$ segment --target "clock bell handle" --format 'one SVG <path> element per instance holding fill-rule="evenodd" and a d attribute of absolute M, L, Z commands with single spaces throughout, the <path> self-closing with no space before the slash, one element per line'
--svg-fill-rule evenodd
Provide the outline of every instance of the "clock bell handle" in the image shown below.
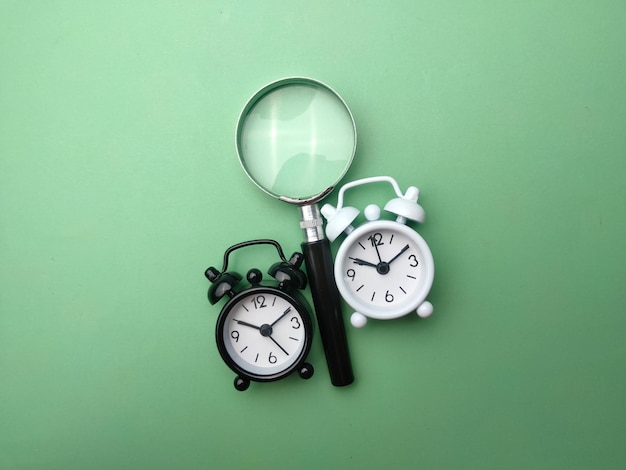
<path fill-rule="evenodd" d="M 276 249 L 280 258 L 284 262 L 288 262 L 285 256 L 281 246 L 277 241 L 270 239 L 255 239 L 235 244 L 225 250 L 223 263 L 222 272 L 226 272 L 228 265 L 229 255 L 233 252 L 237 250 L 248 246 L 265 244 L 269 245 L 273 245 Z"/>
<path fill-rule="evenodd" d="M 346 190 L 356 187 L 368 184 L 382 182 L 386 182 L 390 183 L 394 191 L 398 197 L 402 197 L 403 194 L 396 180 L 389 176 L 377 176 L 373 177 L 369 177 L 356 180 L 350 182 L 343 185 L 338 192 L 337 207 L 338 210 L 343 208 L 343 201 Z"/>
<path fill-rule="evenodd" d="M 302 220 L 301 226 L 307 234 L 306 241 L 301 244 L 302 252 L 304 256 L 316 316 L 328 367 L 331 383 L 335 386 L 345 386 L 351 384 L 354 379 L 349 353 L 347 338 L 341 308 L 341 298 L 335 283 L 333 261 L 329 240 L 325 237 L 321 228 L 321 215 L 316 204 L 309 206 L 301 206 Z"/>

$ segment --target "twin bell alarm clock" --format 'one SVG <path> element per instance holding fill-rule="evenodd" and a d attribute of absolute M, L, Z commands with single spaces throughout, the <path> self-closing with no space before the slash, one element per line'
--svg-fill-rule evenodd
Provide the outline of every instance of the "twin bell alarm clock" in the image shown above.
<path fill-rule="evenodd" d="M 357 180 L 346 184 L 339 190 L 337 207 L 327 204 L 322 207 L 322 213 L 327 220 L 326 235 L 332 242 L 343 234 L 347 235 L 337 250 L 334 269 L 335 278 L 340 295 L 355 311 L 351 317 L 352 326 L 359 328 L 365 326 L 369 318 L 381 320 L 395 319 L 413 312 L 424 318 L 430 316 L 433 311 L 433 305 L 426 300 L 434 280 L 434 263 L 431 251 L 424 239 L 407 222 L 424 222 L 425 211 L 417 202 L 420 191 L 412 185 L 403 194 L 394 178 L 380 176 Z M 343 204 L 344 194 L 349 188 L 381 182 L 390 183 L 397 195 L 384 206 L 385 211 L 396 216 L 395 220 L 381 220 L 381 209 L 373 204 L 366 207 L 363 213 L 368 221 L 355 228 L 352 224 L 360 213 L 358 209 Z"/>
<path fill-rule="evenodd" d="M 244 242 L 229 247 L 224 254 L 224 262 L 221 272 L 210 266 L 204 274 L 212 283 L 208 291 L 209 303 L 214 304 L 226 297 L 226 301 L 219 314 L 216 326 L 216 340 L 219 352 L 226 365 L 237 374 L 234 383 L 235 388 L 240 391 L 247 390 L 251 381 L 264 382 L 279 380 L 295 372 L 306 380 L 313 375 L 314 369 L 305 360 L 310 350 L 313 334 L 313 323 L 307 302 L 299 292 L 306 287 L 307 281 L 304 272 L 299 269 L 304 259 L 302 253 L 294 253 L 288 261 L 285 257 L 281 247 L 275 240 L 263 239 Z M 248 271 L 244 283 L 241 275 L 233 271 L 227 271 L 229 255 L 234 251 L 245 247 L 263 244 L 274 245 L 281 260 L 270 267 L 268 273 L 272 279 L 264 282 L 262 272 L 254 267 Z"/>

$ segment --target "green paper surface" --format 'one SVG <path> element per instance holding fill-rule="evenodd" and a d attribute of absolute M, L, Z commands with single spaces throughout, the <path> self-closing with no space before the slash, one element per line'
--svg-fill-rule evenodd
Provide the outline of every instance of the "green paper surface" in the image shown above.
<path fill-rule="evenodd" d="M 626 53 L 626 4 L 620 1 L 462 2 L 289 2 L 285 1 L 85 2 L 61 1 L 0 3 L 0 469 L 255 468 L 617 469 L 626 467 L 626 288 Z M 357 126 L 358 148 L 344 182 L 376 175 L 395 176 L 401 188 L 417 185 L 427 217 L 418 230 L 432 249 L 436 266 L 431 319 L 409 316 L 390 322 L 370 321 L 363 330 L 347 329 L 356 381 L 347 388 L 331 387 L 318 334 L 309 357 L 317 372 L 308 382 L 295 377 L 237 392 L 232 385 L 234 375 L 220 360 L 213 333 L 221 304 L 211 307 L 206 298 L 206 267 L 220 267 L 226 247 L 253 238 L 276 238 L 289 256 L 303 241 L 298 209 L 262 193 L 244 174 L 235 153 L 235 126 L 242 107 L 259 87 L 285 76 L 309 76 L 330 84 L 349 105 Z M 228 268 L 243 273 L 253 266 L 265 271 L 276 259 L 275 251 L 261 247 L 237 253 Z M 383 185 L 347 192 L 346 203 L 362 209 L 368 204 L 384 205 L 394 195 Z M 337 190 L 326 201 L 336 203 Z"/>

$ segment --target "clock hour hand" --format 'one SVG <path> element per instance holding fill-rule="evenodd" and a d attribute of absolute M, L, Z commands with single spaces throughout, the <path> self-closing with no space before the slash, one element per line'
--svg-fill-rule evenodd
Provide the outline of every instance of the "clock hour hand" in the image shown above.
<path fill-rule="evenodd" d="M 399 253 L 394 256 L 387 264 L 390 264 L 399 257 L 406 251 L 409 249 L 409 244 L 408 244 L 404 246 Z"/>
<path fill-rule="evenodd" d="M 366 261 L 359 258 L 357 258 L 349 257 L 349 259 L 353 260 L 355 264 L 357 264 L 363 266 L 377 267 L 377 264 Z"/>
<path fill-rule="evenodd" d="M 253 328 L 259 330 L 261 330 L 261 327 L 248 323 L 244 321 L 237 320 L 235 319 L 234 321 L 241 325 Z"/>

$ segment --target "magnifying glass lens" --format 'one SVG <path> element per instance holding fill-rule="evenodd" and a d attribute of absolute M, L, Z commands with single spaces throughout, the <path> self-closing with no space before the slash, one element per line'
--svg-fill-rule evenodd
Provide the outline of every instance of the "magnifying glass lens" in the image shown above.
<path fill-rule="evenodd" d="M 241 163 L 248 176 L 262 189 L 272 196 L 306 200 L 322 193 L 343 177 L 351 162 L 356 146 L 356 136 L 352 117 L 344 102 L 332 91 L 315 83 L 289 82 L 258 95 L 249 102 L 243 112 L 238 129 L 237 142 Z"/>

